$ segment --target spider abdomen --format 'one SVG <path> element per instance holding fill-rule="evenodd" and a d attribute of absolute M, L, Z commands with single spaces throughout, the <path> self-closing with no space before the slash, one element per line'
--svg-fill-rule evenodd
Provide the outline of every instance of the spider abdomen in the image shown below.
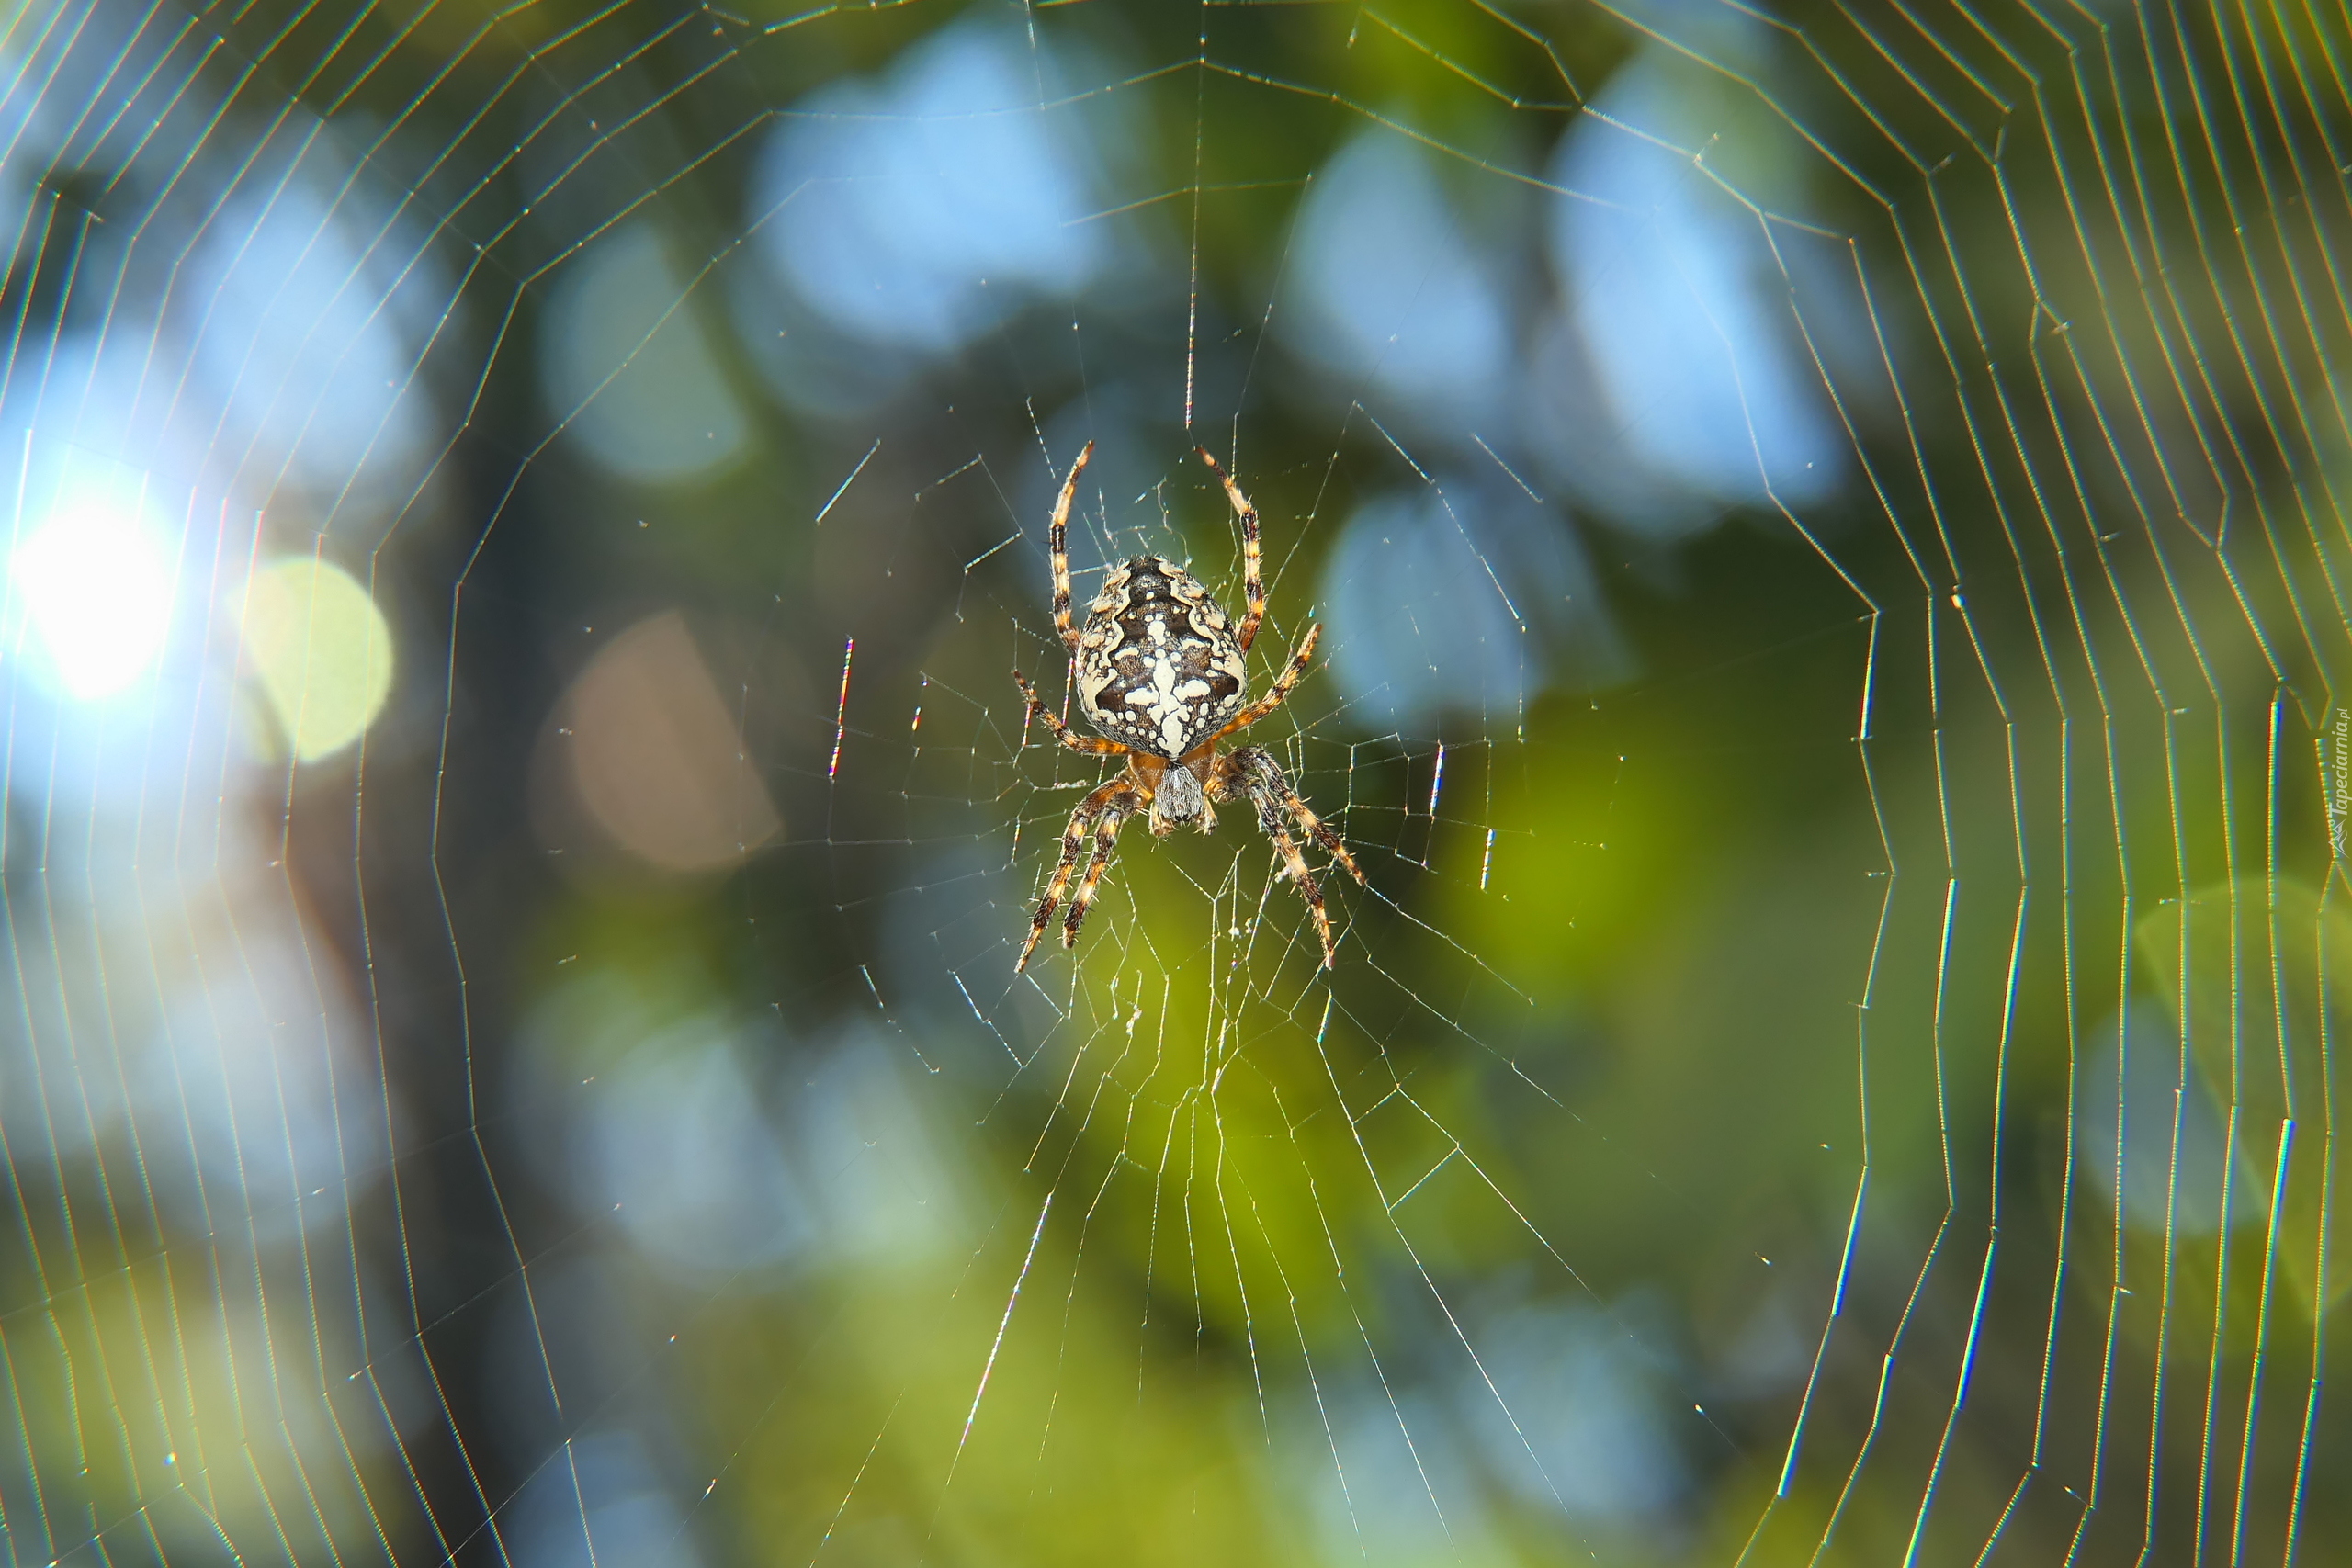
<path fill-rule="evenodd" d="M 1165 558 L 1137 558 L 1113 570 L 1091 605 L 1080 634 L 1076 670 L 1076 694 L 1080 712 L 1098 733 L 1143 752 L 1172 759 L 1182 757 L 1216 733 L 1241 706 L 1245 671 L 1242 653 L 1223 607 L 1186 570 Z"/>

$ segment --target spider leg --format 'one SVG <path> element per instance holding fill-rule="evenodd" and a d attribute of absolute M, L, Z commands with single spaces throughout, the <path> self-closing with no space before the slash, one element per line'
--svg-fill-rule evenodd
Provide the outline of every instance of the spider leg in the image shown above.
<path fill-rule="evenodd" d="M 1088 795 L 1074 809 L 1065 829 L 1060 847 L 1060 856 L 1043 898 L 1033 918 L 1032 928 L 1016 962 L 1015 972 L 1022 973 L 1065 894 L 1090 828 L 1121 794 L 1131 793 L 1126 775 L 1120 775 Z"/>
<path fill-rule="evenodd" d="M 1080 753 L 1101 755 L 1125 755 L 1132 750 L 1126 746 L 1114 740 L 1079 736 L 1043 703 L 1020 671 L 1016 670 L 1012 673 L 1026 700 L 1027 711 L 1023 721 L 1032 716 L 1042 719 L 1054 738 L 1064 747 Z"/>
<path fill-rule="evenodd" d="M 1290 662 L 1265 695 L 1244 707 L 1211 739 L 1211 743 L 1240 731 L 1266 717 L 1283 704 L 1305 672 L 1320 636 L 1322 625 L 1317 621 L 1310 625 Z"/>
<path fill-rule="evenodd" d="M 1336 967 L 1336 952 L 1324 897 L 1298 846 L 1285 829 L 1283 813 L 1287 809 L 1362 882 L 1363 876 L 1333 832 L 1301 802 L 1271 755 L 1258 748 L 1244 748 L 1216 759 L 1211 792 L 1220 799 L 1250 801 L 1256 807 L 1261 824 L 1284 862 L 1285 873 L 1308 904 L 1322 947 L 1325 968 Z"/>
<path fill-rule="evenodd" d="M 1259 515 L 1236 481 L 1227 474 L 1205 447 L 1196 447 L 1199 456 L 1219 479 L 1242 527 L 1246 610 L 1236 634 L 1238 645 L 1246 653 L 1252 645 L 1262 618 L 1266 598 L 1262 581 L 1261 534 Z"/>
<path fill-rule="evenodd" d="M 1297 795 L 1274 758 L 1263 749 L 1250 746 L 1227 754 L 1230 763 L 1251 782 L 1242 787 L 1255 798 L 1261 793 L 1272 795 L 1286 812 L 1361 885 L 1369 885 L 1338 834 Z"/>
<path fill-rule="evenodd" d="M 1131 790 L 1125 797 L 1112 801 L 1095 824 L 1095 846 L 1078 890 L 1071 901 L 1065 919 L 1063 942 L 1065 948 L 1074 947 L 1081 924 L 1094 898 L 1120 829 L 1130 815 L 1144 804 Z"/>
<path fill-rule="evenodd" d="M 1070 581 L 1066 545 L 1067 524 L 1079 481 L 1091 456 L 1093 443 L 1090 440 L 1079 455 L 1066 479 L 1051 515 L 1048 531 L 1048 541 L 1053 578 L 1053 610 L 1057 633 L 1074 654 L 1078 649 L 1080 633 L 1072 622 Z"/>
<path fill-rule="evenodd" d="M 1284 862 L 1285 872 L 1308 905 L 1321 944 L 1325 969 L 1336 967 L 1336 950 L 1323 893 L 1306 863 L 1303 853 L 1280 821 L 1279 816 L 1263 808 L 1261 804 L 1261 821 Z"/>

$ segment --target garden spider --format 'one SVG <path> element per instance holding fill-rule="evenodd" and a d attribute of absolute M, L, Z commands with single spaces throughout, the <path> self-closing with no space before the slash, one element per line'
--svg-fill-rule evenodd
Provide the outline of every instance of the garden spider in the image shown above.
<path fill-rule="evenodd" d="M 1204 447 L 1198 454 L 1220 480 L 1242 527 L 1247 608 L 1237 630 L 1212 595 L 1185 569 L 1165 558 L 1137 557 L 1110 571 L 1082 626 L 1073 625 L 1065 529 L 1078 483 L 1092 450 L 1091 441 L 1073 464 L 1052 513 L 1048 533 L 1056 629 L 1073 657 L 1073 680 L 1079 710 L 1103 739 L 1082 738 L 1047 709 L 1019 670 L 1012 672 L 1025 700 L 1024 722 L 1040 717 L 1059 744 L 1082 754 L 1126 757 L 1125 769 L 1080 800 L 1065 827 L 1059 858 L 1014 968 L 1023 970 L 1068 888 L 1091 828 L 1094 847 L 1064 922 L 1063 946 L 1072 948 L 1125 821 L 1146 808 L 1155 837 L 1192 824 L 1206 834 L 1216 824 L 1212 802 L 1250 801 L 1313 914 L 1327 970 L 1335 965 L 1335 946 L 1322 893 L 1284 823 L 1285 812 L 1362 885 L 1365 879 L 1337 834 L 1297 795 L 1270 752 L 1250 745 L 1220 754 L 1219 743 L 1269 716 L 1284 701 L 1306 670 L 1321 632 L 1311 624 L 1289 663 L 1265 695 L 1243 706 L 1244 656 L 1254 641 L 1265 607 L 1258 515 L 1238 485 Z"/>

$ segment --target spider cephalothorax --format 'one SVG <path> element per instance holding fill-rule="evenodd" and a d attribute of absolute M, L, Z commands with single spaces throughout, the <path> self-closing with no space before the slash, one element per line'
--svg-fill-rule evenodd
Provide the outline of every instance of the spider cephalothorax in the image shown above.
<path fill-rule="evenodd" d="M 1265 717 L 1283 702 L 1306 668 L 1321 629 L 1313 625 L 1268 694 L 1244 706 L 1245 656 L 1254 640 L 1265 607 L 1258 518 L 1243 493 L 1204 448 L 1199 454 L 1222 482 L 1242 527 L 1247 611 L 1237 627 L 1213 596 L 1184 568 L 1160 558 L 1136 558 L 1111 571 L 1081 626 L 1072 625 L 1065 530 L 1080 476 L 1091 456 L 1091 443 L 1079 456 L 1059 494 L 1048 528 L 1057 630 L 1073 657 L 1073 686 L 1080 712 L 1103 739 L 1080 737 L 1045 706 L 1017 670 L 1028 716 L 1041 718 L 1062 745 L 1081 753 L 1127 757 L 1125 768 L 1079 803 L 1065 830 L 1059 858 L 1015 967 L 1024 966 L 1067 891 L 1091 829 L 1095 845 L 1064 922 L 1064 946 L 1073 945 L 1125 820 L 1145 809 L 1156 836 L 1193 824 L 1206 833 L 1216 825 L 1212 802 L 1250 801 L 1309 907 L 1329 968 L 1335 963 L 1335 947 L 1321 892 L 1284 823 L 1292 818 L 1362 884 L 1363 877 L 1337 835 L 1300 799 L 1270 753 L 1252 746 L 1220 753 L 1217 743 Z"/>

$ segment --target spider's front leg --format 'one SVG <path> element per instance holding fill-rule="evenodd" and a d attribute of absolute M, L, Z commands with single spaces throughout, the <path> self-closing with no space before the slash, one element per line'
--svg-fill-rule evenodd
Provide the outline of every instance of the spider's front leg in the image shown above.
<path fill-rule="evenodd" d="M 1264 749 L 1248 746 L 1227 754 L 1227 762 L 1252 781 L 1248 792 L 1260 802 L 1262 816 L 1266 796 L 1277 803 L 1363 886 L 1369 884 L 1338 834 L 1297 795 L 1274 758 Z"/>
<path fill-rule="evenodd" d="M 1095 848 L 1065 919 L 1063 942 L 1066 949 L 1074 948 L 1082 922 L 1096 895 L 1117 836 L 1128 817 L 1144 807 L 1144 801 L 1131 791 L 1107 807 L 1095 825 Z"/>
<path fill-rule="evenodd" d="M 1285 828 L 1283 814 L 1287 810 L 1362 883 L 1364 877 L 1334 833 L 1299 798 L 1271 755 L 1259 748 L 1244 748 L 1218 759 L 1215 774 L 1215 794 L 1227 800 L 1248 799 L 1257 809 L 1261 823 L 1283 862 L 1286 874 L 1308 906 L 1322 948 L 1324 968 L 1336 968 L 1336 948 L 1324 897 L 1299 848 Z"/>
<path fill-rule="evenodd" d="M 1283 826 L 1278 814 L 1261 807 L 1261 822 L 1284 863 L 1287 874 L 1307 904 L 1320 942 L 1325 969 L 1336 968 L 1336 947 L 1322 890 L 1311 873 L 1299 848 Z"/>
<path fill-rule="evenodd" d="M 1046 892 L 1033 918 L 1032 929 L 1016 961 L 1015 973 L 1023 972 L 1067 890 L 1090 829 L 1107 812 L 1117 812 L 1116 821 L 1142 806 L 1126 774 L 1122 774 L 1088 795 L 1074 810 L 1064 830 L 1058 861 Z M 1100 870 L 1091 865 L 1086 885 L 1081 890 L 1081 899 L 1090 898 Z M 1077 919 L 1071 920 L 1065 945 L 1074 941 Z M 1107 856 L 1107 843 L 1097 851 L 1097 863 Z M 1073 905 L 1073 918 L 1082 914 L 1083 902 Z"/>

